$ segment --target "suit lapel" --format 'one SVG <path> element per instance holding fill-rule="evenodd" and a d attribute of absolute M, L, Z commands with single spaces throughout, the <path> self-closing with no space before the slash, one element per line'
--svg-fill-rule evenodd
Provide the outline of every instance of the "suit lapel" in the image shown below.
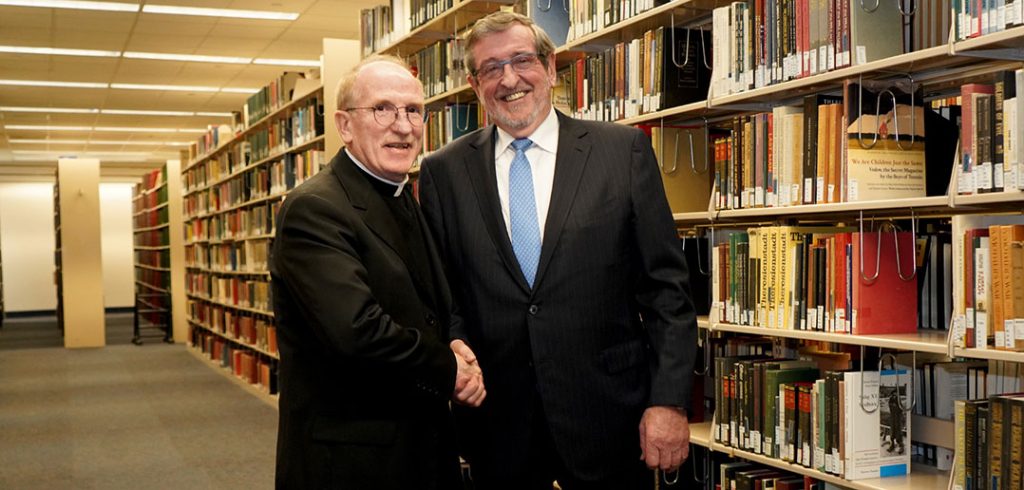
<path fill-rule="evenodd" d="M 342 187 L 346 190 L 353 207 L 360 215 L 367 227 L 394 251 L 405 264 L 407 269 L 411 271 L 410 264 L 406 263 L 406 257 L 410 257 L 407 242 L 403 238 L 402 231 L 380 195 L 372 187 L 367 179 L 372 177 L 365 175 L 348 156 L 345 151 L 341 150 L 332 163 L 332 168 Z"/>
<path fill-rule="evenodd" d="M 495 152 L 494 143 L 496 130 L 492 124 L 488 130 L 480 131 L 470 145 L 473 149 L 464 155 L 464 163 L 477 199 L 485 226 L 507 270 L 521 288 L 529 294 L 530 289 L 514 254 L 505 224 L 498 195 L 494 156 Z"/>
<path fill-rule="evenodd" d="M 589 160 L 591 142 L 587 130 L 575 120 L 558 112 L 559 124 L 559 141 L 556 156 L 556 162 L 552 188 L 552 194 L 545 226 L 544 237 L 534 286 L 535 290 L 541 282 L 552 257 L 578 190 L 580 181 Z"/>

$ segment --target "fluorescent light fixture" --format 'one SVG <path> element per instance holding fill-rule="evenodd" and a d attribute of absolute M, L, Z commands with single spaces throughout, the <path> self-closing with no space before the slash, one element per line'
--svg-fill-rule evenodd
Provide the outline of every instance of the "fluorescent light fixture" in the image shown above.
<path fill-rule="evenodd" d="M 155 128 L 133 127 L 113 127 L 97 126 L 93 128 L 95 131 L 116 132 L 147 132 L 170 133 L 178 131 L 176 128 Z"/>
<path fill-rule="evenodd" d="M 40 125 L 7 125 L 4 127 L 8 130 L 32 130 L 55 131 L 90 131 L 94 128 L 90 126 L 62 126 Z"/>
<path fill-rule="evenodd" d="M 0 106 L 0 112 L 16 112 L 39 113 L 82 113 L 86 114 L 91 113 L 95 114 L 100 112 L 100 110 L 96 108 L 63 108 L 41 107 L 22 107 Z"/>
<path fill-rule="evenodd" d="M 116 89 L 147 90 L 176 91 L 209 92 L 217 92 L 221 90 L 217 87 L 197 86 L 169 85 L 149 84 L 137 84 L 115 83 L 111 83 L 109 88 Z"/>
<path fill-rule="evenodd" d="M 265 58 L 256 58 L 252 60 L 252 64 L 265 65 L 287 66 L 306 67 L 320 67 L 320 60 L 281 59 Z"/>
<path fill-rule="evenodd" d="M 179 54 L 163 53 L 137 52 L 127 51 L 123 53 L 123 57 L 133 59 L 162 60 L 192 62 L 226 63 L 231 64 L 249 64 L 252 60 L 251 58 L 241 57 L 217 56 Z"/>
<path fill-rule="evenodd" d="M 95 57 L 116 57 L 121 56 L 121 51 L 95 50 L 55 48 L 45 47 L 2 46 L 0 46 L 0 52 L 5 53 L 52 55 L 80 56 Z"/>
<path fill-rule="evenodd" d="M 0 85 L 15 86 L 57 87 L 64 88 L 108 88 L 108 83 L 76 82 L 50 81 L 26 80 L 0 80 Z"/>
<path fill-rule="evenodd" d="M 112 2 L 67 0 L 0 0 L 0 5 L 5 6 L 39 7 L 44 8 L 57 8 L 89 10 L 136 12 L 139 10 L 139 5 L 135 4 Z"/>
<path fill-rule="evenodd" d="M 178 128 L 176 132 L 183 133 L 203 133 L 207 132 L 207 129 L 182 128 Z"/>
<path fill-rule="evenodd" d="M 155 141 L 151 142 L 143 141 L 113 140 L 83 140 L 61 139 L 8 139 L 9 143 L 16 144 L 75 144 L 98 145 L 118 145 L 141 146 L 187 146 L 191 143 L 185 142 L 177 142 Z"/>
<path fill-rule="evenodd" d="M 254 94 L 261 89 L 255 88 L 236 88 L 226 87 L 219 90 L 222 92 L 227 93 Z"/>
<path fill-rule="evenodd" d="M 151 5 L 147 4 L 142 7 L 142 12 L 147 13 L 152 13 L 182 15 L 203 16 L 224 17 L 246 19 L 283 20 L 294 20 L 299 17 L 299 13 L 247 10 L 189 7 L 162 5 Z"/>
<path fill-rule="evenodd" d="M 219 117 L 231 117 L 234 115 L 229 112 L 196 112 L 195 114 L 196 116 Z"/>
<path fill-rule="evenodd" d="M 140 110 L 104 109 L 100 111 L 102 114 L 123 115 L 161 116 L 194 116 L 195 112 L 183 111 L 170 111 L 148 110 Z"/>

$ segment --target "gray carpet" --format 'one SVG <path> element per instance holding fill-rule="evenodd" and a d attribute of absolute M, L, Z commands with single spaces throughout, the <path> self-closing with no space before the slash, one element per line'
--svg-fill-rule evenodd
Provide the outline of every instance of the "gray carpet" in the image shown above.
<path fill-rule="evenodd" d="M 68 350 L 58 347 L 10 348 L 11 333 L 22 331 L 24 320 L 7 320 L 0 332 L 0 489 L 248 489 L 273 488 L 277 411 L 186 352 L 184 346 L 151 341 L 142 346 L 114 345 L 99 349 Z M 28 328 L 38 334 L 46 328 Z M 60 337 L 53 322 L 51 329 Z"/>

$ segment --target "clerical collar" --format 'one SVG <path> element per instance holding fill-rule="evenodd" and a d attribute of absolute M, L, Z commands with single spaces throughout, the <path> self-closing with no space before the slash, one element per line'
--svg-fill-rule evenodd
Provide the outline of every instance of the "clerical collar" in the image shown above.
<path fill-rule="evenodd" d="M 408 175 L 400 182 L 395 182 L 378 176 L 369 170 L 346 148 L 345 151 L 348 156 L 355 164 L 355 165 L 365 173 L 375 179 L 391 186 L 395 186 L 396 190 L 393 195 L 393 197 L 399 197 L 404 189 L 404 186 L 408 183 L 409 179 Z"/>

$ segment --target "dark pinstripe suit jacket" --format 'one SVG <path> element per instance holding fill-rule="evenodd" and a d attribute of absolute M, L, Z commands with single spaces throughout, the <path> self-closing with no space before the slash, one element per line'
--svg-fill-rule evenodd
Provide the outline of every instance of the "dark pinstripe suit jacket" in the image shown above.
<path fill-rule="evenodd" d="M 560 130 L 552 194 L 534 289 L 529 288 L 515 258 L 502 216 L 495 177 L 494 156 L 495 128 L 489 125 L 452 143 L 425 160 L 420 178 L 421 204 L 444 260 L 459 313 L 451 326 L 452 337 L 465 339 L 477 353 L 489 394 L 480 410 L 462 410 L 457 415 L 467 458 L 480 470 L 498 474 L 523 467 L 538 393 L 558 451 L 570 470 L 579 478 L 599 477 L 639 458 L 638 425 L 643 410 L 650 405 L 688 406 L 696 344 L 696 321 L 689 290 L 688 274 L 650 142 L 640 130 L 619 125 L 579 121 L 559 114 Z"/>

